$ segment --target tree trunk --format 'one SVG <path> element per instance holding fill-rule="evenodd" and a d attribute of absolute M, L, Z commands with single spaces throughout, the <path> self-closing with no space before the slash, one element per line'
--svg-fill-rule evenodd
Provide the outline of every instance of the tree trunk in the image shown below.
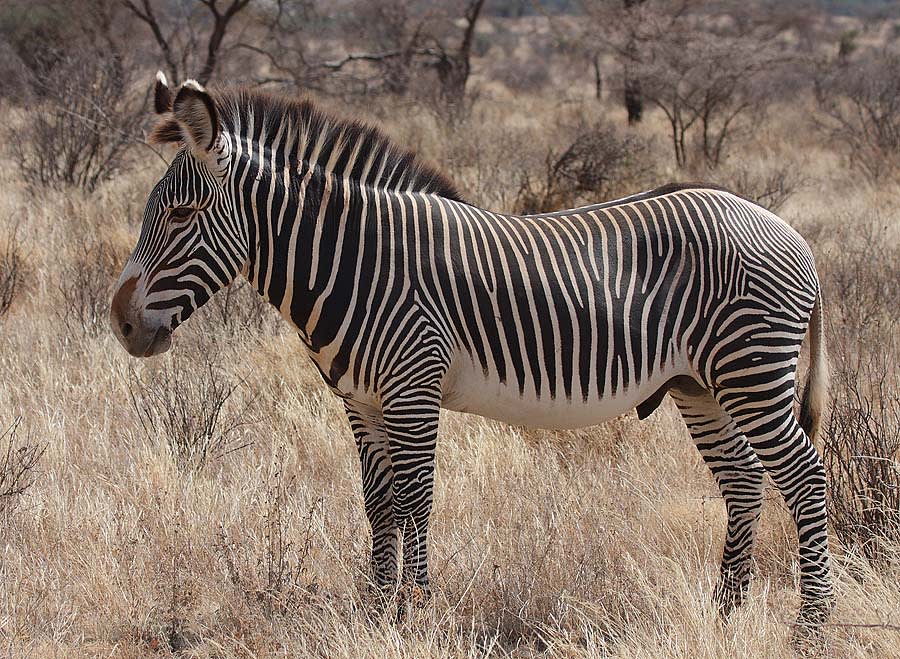
<path fill-rule="evenodd" d="M 594 78 L 596 99 L 601 101 L 603 88 L 603 81 L 600 63 L 600 52 L 594 54 L 593 59 Z"/>
<path fill-rule="evenodd" d="M 634 125 L 642 120 L 643 110 L 644 105 L 640 79 L 634 73 L 633 64 L 640 62 L 640 55 L 637 45 L 633 30 L 626 48 L 626 61 L 624 75 L 624 102 L 628 117 L 628 125 Z M 626 13 L 630 11 L 645 0 L 623 0 Z"/>
<path fill-rule="evenodd" d="M 643 112 L 643 98 L 640 80 L 632 76 L 627 66 L 626 70 L 624 84 L 624 101 L 628 117 L 628 121 L 629 125 L 633 125 L 641 121 Z"/>
<path fill-rule="evenodd" d="M 461 44 L 456 53 L 443 55 L 437 65 L 437 71 L 442 90 L 442 95 L 451 103 L 462 103 L 470 71 L 470 60 L 476 25 L 485 0 L 471 0 L 465 11 L 466 26 Z"/>

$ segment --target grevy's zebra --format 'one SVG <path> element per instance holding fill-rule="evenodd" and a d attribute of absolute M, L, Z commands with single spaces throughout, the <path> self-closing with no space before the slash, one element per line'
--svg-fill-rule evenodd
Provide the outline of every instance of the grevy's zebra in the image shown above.
<path fill-rule="evenodd" d="M 242 90 L 209 92 L 189 81 L 173 96 L 160 73 L 156 89 L 156 110 L 163 115 L 153 138 L 183 145 L 148 200 L 139 241 L 121 276 L 110 314 L 115 335 L 133 356 L 151 356 L 169 349 L 173 330 L 240 273 L 297 329 L 328 386 L 344 401 L 360 457 L 366 511 L 372 530 L 374 580 L 387 589 L 397 583 L 399 538 L 403 548 L 403 584 L 428 591 L 427 542 L 439 407 L 467 411 L 515 423 L 555 428 L 594 424 L 636 407 L 643 419 L 670 393 L 724 495 L 729 520 L 717 596 L 726 611 L 739 602 L 747 586 L 751 552 L 762 503 L 764 474 L 767 470 L 784 495 L 799 530 L 803 622 L 817 624 L 829 614 L 831 597 L 823 464 L 810 441 L 824 403 L 826 380 L 819 285 L 810 250 L 800 236 L 775 215 L 730 193 L 707 187 L 669 186 L 613 202 L 549 214 L 520 217 L 492 213 L 463 203 L 449 183 L 369 127 L 328 117 L 309 104 Z M 808 323 L 811 329 L 811 379 L 802 403 L 805 431 L 793 414 L 796 362 Z"/>

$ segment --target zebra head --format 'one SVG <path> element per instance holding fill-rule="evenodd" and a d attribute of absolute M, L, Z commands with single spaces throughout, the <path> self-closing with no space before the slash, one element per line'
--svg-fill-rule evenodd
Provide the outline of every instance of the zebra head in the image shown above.
<path fill-rule="evenodd" d="M 173 95 L 163 74 L 158 73 L 155 92 L 155 109 L 162 117 L 150 138 L 157 143 L 176 143 L 181 147 L 165 174 L 151 192 L 144 211 L 139 239 L 119 279 L 111 305 L 110 318 L 113 331 L 120 342 L 132 356 L 146 357 L 162 353 L 170 348 L 173 331 L 219 290 L 229 285 L 244 268 L 248 258 L 246 230 L 238 218 L 228 189 L 229 137 L 220 128 L 219 116 L 213 99 L 199 84 L 188 80 Z"/>

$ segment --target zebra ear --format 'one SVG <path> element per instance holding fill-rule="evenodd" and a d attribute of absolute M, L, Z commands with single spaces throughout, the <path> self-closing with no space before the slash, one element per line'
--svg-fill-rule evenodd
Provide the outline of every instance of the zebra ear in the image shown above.
<path fill-rule="evenodd" d="M 163 114 L 172 111 L 172 105 L 173 101 L 171 92 L 166 77 L 162 71 L 158 71 L 156 75 L 156 80 L 154 92 L 154 107 L 156 114 Z"/>
<path fill-rule="evenodd" d="M 172 105 L 172 111 L 176 119 L 181 126 L 183 134 L 192 149 L 204 153 L 210 150 L 215 143 L 219 128 L 218 114 L 213 101 L 211 97 L 202 86 L 192 80 L 188 80 L 182 85 L 177 94 Z"/>

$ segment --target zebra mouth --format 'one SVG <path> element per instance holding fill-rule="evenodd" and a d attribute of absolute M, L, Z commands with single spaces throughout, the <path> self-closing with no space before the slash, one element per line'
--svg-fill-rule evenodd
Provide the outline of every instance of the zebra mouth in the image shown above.
<path fill-rule="evenodd" d="M 145 351 L 142 357 L 152 357 L 164 353 L 171 347 L 172 341 L 172 330 L 161 325 L 156 331 Z"/>

